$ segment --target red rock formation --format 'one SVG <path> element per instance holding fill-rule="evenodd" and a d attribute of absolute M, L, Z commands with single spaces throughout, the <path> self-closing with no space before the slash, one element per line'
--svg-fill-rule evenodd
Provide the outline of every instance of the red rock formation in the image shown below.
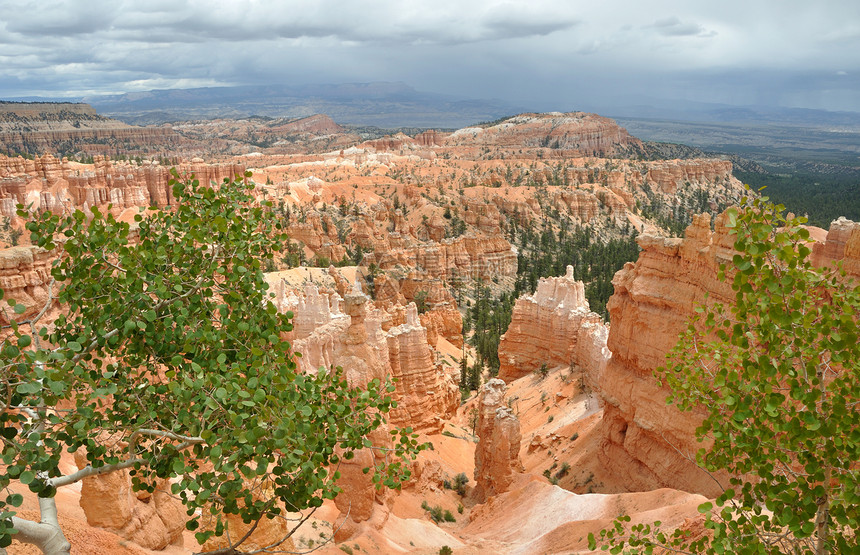
<path fill-rule="evenodd" d="M 462 335 L 462 316 L 454 303 L 445 303 L 438 306 L 434 306 L 431 310 L 420 315 L 422 325 L 427 329 L 428 343 L 431 347 L 436 347 L 436 339 L 440 336 L 444 338 L 457 347 L 461 347 L 463 342 Z"/>
<path fill-rule="evenodd" d="M 708 184 L 727 183 L 732 180 L 732 165 L 730 161 L 711 159 L 705 160 L 695 159 L 693 160 L 679 160 L 652 162 L 648 163 L 647 181 L 657 185 L 662 192 L 669 194 L 674 194 L 679 186 L 686 182 L 697 184 Z"/>
<path fill-rule="evenodd" d="M 91 152 L 114 153 L 121 147 L 125 154 L 143 148 L 160 147 L 158 151 L 181 144 L 182 138 L 168 128 L 146 128 L 127 125 L 120 121 L 98 116 L 91 106 L 84 104 L 60 103 L 0 103 L 0 150 L 33 154 L 57 151 L 59 147 L 74 143 L 77 149 Z"/>
<path fill-rule="evenodd" d="M 718 265 L 731 260 L 733 252 L 724 214 L 716 219 L 716 232 L 711 232 L 707 215 L 695 217 L 684 239 L 669 239 L 643 235 L 638 240 L 642 250 L 636 264 L 628 263 L 614 278 L 615 293 L 608 303 L 611 321 L 608 342 L 612 355 L 598 382 L 598 390 L 605 403 L 601 432 L 603 436 L 601 460 L 613 469 L 630 490 L 649 489 L 667 485 L 709 496 L 718 495 L 719 489 L 712 479 L 686 458 L 695 454 L 699 447 L 694 432 L 703 415 L 678 410 L 665 404 L 666 390 L 658 387 L 652 376 L 654 369 L 665 364 L 665 354 L 677 343 L 678 337 L 707 291 L 715 303 L 732 299 L 730 285 L 717 280 Z"/>
<path fill-rule="evenodd" d="M 160 550 L 175 544 L 181 545 L 186 518 L 181 502 L 169 494 L 169 482 L 163 481 L 153 494 L 145 491 L 132 492 L 129 470 L 124 470 L 86 478 L 82 481 L 80 504 L 86 515 L 88 525 L 106 529 L 149 549 Z M 80 468 L 88 464 L 81 450 L 76 455 L 76 462 Z"/>
<path fill-rule="evenodd" d="M 845 271 L 854 277 L 860 277 L 860 223 L 853 222 L 841 216 L 840 218 L 832 222 L 824 242 L 814 244 L 811 261 L 815 264 L 821 266 L 831 266 L 837 261 L 842 260 Z"/>
<path fill-rule="evenodd" d="M 80 165 L 73 167 L 67 162 L 59 161 L 49 154 L 31 161 L 20 158 L 10 158 L 0 155 L 0 214 L 9 217 L 15 216 L 15 204 L 31 205 L 34 211 L 53 210 L 65 205 L 81 208 L 97 206 L 103 207 L 112 202 L 116 213 L 129 206 L 147 207 L 153 205 L 163 207 L 175 202 L 169 182 L 172 178 L 169 168 L 148 162 L 141 164 L 117 163 L 101 158 L 96 160 L 91 169 L 80 169 Z M 224 179 L 231 179 L 244 173 L 244 166 L 239 164 L 209 164 L 194 161 L 175 166 L 181 176 L 193 175 L 202 183 L 222 183 Z"/>
<path fill-rule="evenodd" d="M 566 156 L 621 153 L 626 149 L 642 149 L 642 143 L 617 124 L 613 120 L 592 114 L 577 112 L 573 113 L 523 114 L 505 120 L 498 124 L 485 128 L 477 127 L 460 129 L 447 137 L 444 143 L 448 146 L 476 145 L 497 148 L 548 148 L 565 151 Z"/>
<path fill-rule="evenodd" d="M 549 368 L 562 366 L 581 367 L 592 383 L 597 383 L 601 370 L 610 356 L 606 346 L 608 329 L 599 315 L 590 311 L 584 292 L 584 284 L 574 279 L 572 266 L 568 266 L 566 276 L 540 279 L 535 294 L 518 298 L 512 313 L 511 322 L 499 345 L 500 367 L 498 377 L 508 383 L 539 369 L 544 363 Z"/>
<path fill-rule="evenodd" d="M 375 254 L 380 268 L 390 269 L 402 266 L 421 269 L 429 275 L 446 281 L 452 277 L 469 277 L 483 279 L 516 275 L 517 257 L 510 243 L 502 235 L 490 236 L 467 235 L 454 239 L 447 239 L 436 245 L 425 245 L 394 250 Z"/>
<path fill-rule="evenodd" d="M 341 299 L 337 294 L 321 295 L 316 286 L 308 285 L 303 296 L 292 293 L 282 294 L 279 309 L 294 313 L 293 347 L 301 356 L 297 362 L 304 372 L 314 372 L 321 367 L 342 366 L 351 384 L 363 385 L 372 379 L 394 378 L 396 388 L 394 396 L 399 406 L 391 412 L 390 419 L 392 424 L 427 432 L 439 432 L 443 424 L 442 419 L 453 415 L 459 403 L 459 393 L 456 383 L 434 360 L 434 356 L 427 340 L 427 330 L 421 325 L 414 302 L 406 308 L 402 323 L 383 332 L 382 325 L 383 316 L 377 311 L 371 311 L 367 296 L 355 290 L 348 292 L 343 303 L 346 314 L 340 313 Z M 363 299 L 363 306 L 355 305 Z"/>
<path fill-rule="evenodd" d="M 600 214 L 600 203 L 597 196 L 590 191 L 575 189 L 559 192 L 559 199 L 567 208 L 572 217 L 576 219 L 583 224 L 587 224 Z"/>
<path fill-rule="evenodd" d="M 714 232 L 710 230 L 708 217 L 703 215 L 695 218 L 684 239 L 667 239 L 644 235 L 638 238 L 642 251 L 636 264 L 629 263 L 614 277 L 615 292 L 608 304 L 612 323 L 607 341 L 613 356 L 599 379 L 599 392 L 605 403 L 601 432 L 604 436 L 601 457 L 633 491 L 667 485 L 712 496 L 720 493 L 714 481 L 689 460 L 701 446 L 695 439 L 695 430 L 704 415 L 690 412 L 681 413 L 664 403 L 667 391 L 658 387 L 652 376 L 653 370 L 665 363 L 665 356 L 678 341 L 678 336 L 707 292 L 710 302 L 733 303 L 734 295 L 729 284 L 717 280 L 718 264 L 729 263 L 734 253 L 733 240 L 725 226 L 726 217 L 724 213 L 716 219 Z M 825 266 L 841 259 L 847 271 L 854 276 L 860 275 L 860 225 L 841 218 L 833 223 L 824 242 L 813 244 L 812 263 Z"/>
<path fill-rule="evenodd" d="M 291 222 L 287 230 L 291 239 L 299 241 L 309 248 L 319 257 L 325 257 L 334 262 L 340 262 L 346 255 L 345 245 L 340 242 L 337 233 L 337 228 L 329 215 L 312 211 L 307 214 L 305 222 Z"/>
<path fill-rule="evenodd" d="M 421 325 L 414 302 L 410 304 L 407 308 L 406 322 L 389 330 L 386 334 L 391 371 L 391 375 L 395 381 L 395 399 L 399 406 L 391 411 L 391 423 L 401 427 L 411 426 L 416 430 L 437 433 L 441 431 L 444 425 L 444 419 L 452 417 L 459 405 L 459 391 L 456 383 L 441 367 L 433 362 L 433 356 L 427 341 L 425 328 Z"/>
<path fill-rule="evenodd" d="M 410 137 L 402 133 L 397 133 L 396 135 L 383 137 L 379 139 L 368 141 L 358 146 L 361 148 L 370 148 L 379 151 L 397 151 L 405 149 L 414 149 L 417 142 Z"/>
<path fill-rule="evenodd" d="M 415 140 L 416 144 L 426 147 L 433 146 L 441 146 L 443 143 L 445 135 L 435 130 L 428 130 L 416 135 Z"/>
<path fill-rule="evenodd" d="M 58 145 L 74 143 L 83 150 L 96 152 L 111 153 L 118 151 L 131 152 L 142 149 L 155 150 L 167 149 L 181 145 L 181 137 L 168 128 L 145 128 L 124 126 L 117 128 L 89 129 L 73 129 L 58 131 L 36 131 L 0 132 L 0 145 L 5 151 L 18 152 L 39 152 L 56 151 Z"/>
<path fill-rule="evenodd" d="M 504 219 L 496 204 L 491 201 L 484 199 L 473 199 L 468 197 L 463 199 L 463 210 L 461 213 L 463 220 L 468 224 L 483 233 L 491 236 L 501 234 L 500 223 Z"/>
<path fill-rule="evenodd" d="M 253 552 L 257 550 L 264 552 L 274 546 L 281 550 L 290 551 L 294 546 L 292 539 L 287 537 L 291 531 L 290 522 L 282 516 L 271 519 L 263 518 L 255 522 L 246 523 L 236 514 L 221 514 L 222 521 L 226 526 L 226 534 L 219 536 L 212 536 L 200 547 L 200 551 L 206 553 L 215 552 L 219 550 L 229 553 L 228 549 L 241 538 L 248 536 L 238 549 L 240 553 Z M 248 484 L 253 490 L 254 500 L 269 500 L 273 495 L 271 489 L 264 486 L 260 489 L 260 484 Z M 204 509 L 201 521 L 201 530 L 214 530 L 216 526 L 216 519 Z"/>
<path fill-rule="evenodd" d="M 324 114 L 316 114 L 307 117 L 296 119 L 275 127 L 273 129 L 285 134 L 305 133 L 315 135 L 322 135 L 346 133 L 345 129 L 337 124 L 328 116 Z"/>
<path fill-rule="evenodd" d="M 0 248 L 0 288 L 4 293 L 4 301 L 12 299 L 26 307 L 26 311 L 20 316 L 15 316 L 18 320 L 31 318 L 37 315 L 51 298 L 55 298 L 59 285 L 53 284 L 50 272 L 53 255 L 46 251 L 37 247 L 22 247 Z M 52 311 L 41 323 L 48 324 L 55 315 L 56 301 L 53 306 L 48 309 Z M 0 324 L 5 325 L 9 324 L 8 316 L 5 311 L 0 311 Z"/>
<path fill-rule="evenodd" d="M 381 336 L 381 330 L 371 322 L 367 323 L 368 299 L 357 287 L 344 296 L 344 311 L 349 317 L 349 325 L 334 346 L 334 359 L 338 365 L 342 366 L 349 385 L 358 388 L 365 387 L 373 379 L 384 381 L 389 374 L 389 367 L 384 350 L 387 345 Z M 381 504 L 386 494 L 384 490 L 377 490 L 372 480 L 372 473 L 363 470 L 383 462 L 385 457 L 384 451 L 366 448 L 355 453 L 355 457 L 349 460 L 342 459 L 339 468 L 342 477 L 338 482 L 344 492 L 335 499 L 336 506 L 341 512 L 338 521 L 339 528 L 335 536 L 336 541 L 342 541 L 352 536 L 361 528 L 360 524 L 370 519 L 376 511 L 388 511 Z M 391 438 L 388 434 L 388 426 L 380 426 L 372 439 L 375 446 L 385 448 L 390 447 Z"/>
<path fill-rule="evenodd" d="M 521 438 L 519 421 L 511 409 L 506 406 L 504 400 L 506 387 L 504 381 L 497 379 L 492 379 L 482 386 L 478 402 L 478 414 L 477 433 L 479 440 L 475 453 L 475 466 L 474 477 L 477 483 L 475 494 L 480 501 L 505 492 L 511 484 L 516 473 L 522 472 L 523 468 L 519 456 Z"/>

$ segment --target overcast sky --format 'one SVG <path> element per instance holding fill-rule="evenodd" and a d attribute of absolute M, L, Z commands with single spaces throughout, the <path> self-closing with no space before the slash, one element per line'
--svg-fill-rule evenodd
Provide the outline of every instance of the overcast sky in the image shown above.
<path fill-rule="evenodd" d="M 860 0 L 759 0 L 616 2 L 596 0 L 127 0 L 0 0 L 0 98 L 27 96 L 74 96 L 196 86 L 402 81 L 420 90 L 477 98 L 496 98 L 540 110 L 570 110 L 585 106 L 667 99 L 860 111 Z"/>

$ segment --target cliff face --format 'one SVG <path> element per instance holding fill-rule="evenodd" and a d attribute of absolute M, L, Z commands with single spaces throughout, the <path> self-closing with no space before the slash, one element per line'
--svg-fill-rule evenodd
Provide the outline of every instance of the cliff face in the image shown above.
<path fill-rule="evenodd" d="M 628 150 L 643 149 L 641 141 L 629 135 L 625 129 L 617 125 L 613 120 L 593 114 L 574 112 L 575 113 L 522 114 L 485 128 L 478 127 L 461 129 L 448 136 L 444 143 L 449 146 L 464 146 L 476 144 L 498 148 L 548 148 L 565 151 L 567 155 L 579 154 L 584 155 L 617 154 Z"/>
<path fill-rule="evenodd" d="M 709 159 L 705 160 L 693 159 L 695 160 L 678 160 L 648 163 L 647 181 L 656 185 L 663 192 L 667 194 L 674 194 L 679 186 L 687 182 L 695 184 L 704 184 L 727 183 L 732 179 L 732 165 L 730 161 Z"/>
<path fill-rule="evenodd" d="M 407 307 L 406 322 L 387 331 L 386 338 L 388 347 L 391 375 L 395 381 L 395 398 L 399 406 L 391 411 L 391 423 L 401 427 L 411 426 L 416 429 L 440 432 L 444 425 L 444 419 L 453 415 L 459 405 L 459 390 L 456 383 L 433 359 L 433 354 L 428 345 L 426 330 L 418 319 L 417 308 L 413 302 Z"/>
<path fill-rule="evenodd" d="M 63 150 L 80 150 L 93 153 L 108 153 L 121 149 L 126 153 L 142 148 L 158 146 L 164 148 L 176 147 L 181 141 L 181 137 L 168 128 L 145 128 L 130 126 L 122 122 L 97 115 L 91 106 L 84 104 L 60 103 L 0 103 L 0 150 L 33 154 Z"/>
<path fill-rule="evenodd" d="M 55 152 L 62 149 L 65 145 L 73 145 L 73 149 L 94 153 L 135 152 L 142 150 L 150 150 L 178 147 L 183 139 L 169 128 L 141 128 L 126 126 L 105 128 L 22 131 L 8 131 L 0 132 L 0 146 L 4 151 L 34 154 L 45 152 Z"/>
<path fill-rule="evenodd" d="M 103 475 L 87 477 L 82 481 L 80 505 L 86 516 L 89 525 L 109 530 L 148 549 L 162 550 L 172 544 L 181 544 L 185 518 L 183 507 L 180 501 L 169 494 L 170 484 L 165 479 L 152 494 L 144 490 L 133 492 L 129 470 L 122 470 Z M 82 450 L 76 453 L 76 462 L 81 469 L 88 464 Z"/>
<path fill-rule="evenodd" d="M 11 158 L 0 155 L 0 214 L 7 217 L 14 217 L 17 203 L 31 205 L 33 211 L 55 210 L 70 204 L 77 208 L 103 207 L 112 203 L 116 212 L 128 207 L 166 206 L 174 202 L 171 188 L 168 184 L 172 177 L 169 168 L 153 163 L 135 164 L 111 162 L 105 159 L 97 159 L 94 164 L 85 166 L 59 160 L 48 154 L 30 161 L 21 157 Z M 244 173 L 244 166 L 237 164 L 205 164 L 201 160 L 176 165 L 180 175 L 194 175 L 203 183 L 220 182 Z"/>
<path fill-rule="evenodd" d="M 0 287 L 4 294 L 4 300 L 13 299 L 26 307 L 26 311 L 15 319 L 31 319 L 41 312 L 49 301 L 56 296 L 58 285 L 53 283 L 50 273 L 53 256 L 39 247 L 22 246 L 0 250 Z M 58 306 L 54 299 L 53 306 L 48 307 L 48 312 L 42 323 L 47 324 L 55 317 Z M 5 313 L 0 310 L 0 325 L 8 325 L 9 321 Z"/>
<path fill-rule="evenodd" d="M 492 379 L 481 387 L 478 403 L 478 418 L 476 430 L 479 439 L 475 454 L 475 467 L 474 476 L 477 483 L 476 496 L 479 500 L 483 501 L 490 497 L 503 493 L 510 487 L 516 473 L 522 472 L 523 468 L 519 456 L 521 437 L 519 421 L 512 410 L 505 403 L 506 384 L 498 379 Z"/>
<path fill-rule="evenodd" d="M 502 235 L 490 236 L 477 236 L 471 235 L 448 240 L 435 245 L 425 245 L 391 250 L 375 254 L 381 269 L 389 269 L 401 266 L 412 268 L 420 268 L 429 275 L 446 280 L 454 276 L 487 279 L 495 277 L 516 275 L 517 257 L 510 243 Z"/>
<path fill-rule="evenodd" d="M 398 426 L 410 426 L 423 432 L 439 432 L 444 424 L 443 420 L 453 415 L 460 401 L 457 385 L 435 360 L 435 356 L 428 343 L 427 331 L 419 319 L 416 306 L 412 302 L 406 308 L 400 324 L 383 329 L 384 322 L 402 318 L 397 315 L 373 308 L 367 297 L 354 289 L 342 299 L 336 292 L 321 293 L 316 286 L 307 285 L 302 296 L 291 290 L 280 294 L 279 309 L 294 312 L 292 339 L 294 350 L 303 354 L 296 361 L 304 372 L 314 372 L 321 367 L 342 366 L 350 383 L 363 384 L 374 378 L 395 380 L 394 396 L 399 406 L 391 412 L 391 423 Z M 352 306 L 363 298 L 362 306 Z"/>
<path fill-rule="evenodd" d="M 576 366 L 582 368 L 591 383 L 597 383 L 602 369 L 610 356 L 606 346 L 608 330 L 599 315 L 590 311 L 584 292 L 584 284 L 574 279 L 572 266 L 568 266 L 566 276 L 540 279 L 535 294 L 521 297 L 517 300 L 512 313 L 511 322 L 499 345 L 500 368 L 498 376 L 507 383 L 539 369 L 544 363 L 549 368 L 561 366 Z"/>
<path fill-rule="evenodd" d="M 98 117 L 94 108 L 88 104 L 82 103 L 40 102 L 12 102 L 0 101 L 0 122 L 11 122 L 32 119 L 59 119 L 63 116 L 84 119 L 89 119 Z"/>
<path fill-rule="evenodd" d="M 600 426 L 602 436 L 601 461 L 612 468 L 632 491 L 667 486 L 714 497 L 719 492 L 713 480 L 685 457 L 694 455 L 700 446 L 695 440 L 695 430 L 703 415 L 689 412 L 682 413 L 665 404 L 666 390 L 658 387 L 652 375 L 654 370 L 665 363 L 665 355 L 677 343 L 679 335 L 707 291 L 712 302 L 730 302 L 733 297 L 729 284 L 717 280 L 718 264 L 729 262 L 734 252 L 723 214 L 716 219 L 714 232 L 710 231 L 709 216 L 697 216 L 683 239 L 668 239 L 645 235 L 638 238 L 642 251 L 636 264 L 628 263 L 614 278 L 615 293 L 608 302 L 611 324 L 607 343 L 612 355 L 598 381 L 598 390 L 604 401 L 604 416 Z"/>
<path fill-rule="evenodd" d="M 612 323 L 607 344 L 613 354 L 599 380 L 599 392 L 604 401 L 604 417 L 600 425 L 602 437 L 601 460 L 615 471 L 633 490 L 669 486 L 713 497 L 719 493 L 713 480 L 689 461 L 700 446 L 695 439 L 695 430 L 704 414 L 692 412 L 682 413 L 664 403 L 667 391 L 658 387 L 652 375 L 654 369 L 665 364 L 665 356 L 677 342 L 679 335 L 707 292 L 710 302 L 732 304 L 734 297 L 730 284 L 717 280 L 718 265 L 730 262 L 735 250 L 722 213 L 715 221 L 714 231 L 710 230 L 708 216 L 698 216 L 687 230 L 685 239 L 667 239 L 644 235 L 638 240 L 642 250 L 636 264 L 628 263 L 614 278 L 615 293 L 610 299 L 608 306 Z M 833 222 L 824 242 L 813 243 L 811 261 L 818 266 L 831 265 L 840 260 L 849 275 L 860 276 L 860 224 L 841 218 Z"/>
<path fill-rule="evenodd" d="M 837 261 L 842 261 L 845 271 L 856 278 L 860 276 L 860 223 L 853 222 L 842 217 L 832 222 L 824 242 L 813 244 L 812 262 L 819 266 L 831 266 Z"/>

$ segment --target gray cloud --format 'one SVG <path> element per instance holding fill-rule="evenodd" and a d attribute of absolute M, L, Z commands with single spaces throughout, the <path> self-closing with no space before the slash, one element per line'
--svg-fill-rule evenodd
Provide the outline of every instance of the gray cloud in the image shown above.
<path fill-rule="evenodd" d="M 717 33 L 713 31 L 707 31 L 703 26 L 693 23 L 683 23 L 676 17 L 670 17 L 658 20 L 648 27 L 655 29 L 658 34 L 669 37 L 674 37 L 697 36 L 702 37 L 713 36 Z"/>
<path fill-rule="evenodd" d="M 146 89 L 239 84 L 404 81 L 423 90 L 480 97 L 499 97 L 545 109 L 568 109 L 589 101 L 621 95 L 653 94 L 718 101 L 755 100 L 860 109 L 860 95 L 854 75 L 860 75 L 860 3 L 826 0 L 814 4 L 797 0 L 727 0 L 720 4 L 659 0 L 652 3 L 572 0 L 263 0 L 252 2 L 236 0 L 94 0 L 40 1 L 0 0 L 0 98 L 37 94 L 74 95 Z M 759 80 L 756 75 L 778 75 L 807 79 Z"/>
<path fill-rule="evenodd" d="M 40 37 L 45 36 L 65 36 L 88 35 L 104 29 L 111 24 L 120 5 L 116 2 L 93 0 L 84 5 L 70 6 L 70 2 L 57 1 L 53 2 L 32 2 L 16 3 L 15 7 L 7 6 L 8 10 L 4 8 L 4 18 L 8 32 Z"/>

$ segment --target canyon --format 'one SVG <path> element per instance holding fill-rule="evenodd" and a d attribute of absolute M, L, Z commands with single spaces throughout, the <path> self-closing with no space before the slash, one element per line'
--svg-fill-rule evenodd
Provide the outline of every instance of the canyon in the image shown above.
<path fill-rule="evenodd" d="M 745 194 L 728 161 L 716 159 L 643 160 L 644 144 L 608 118 L 583 113 L 522 115 L 452 132 L 429 131 L 363 140 L 323 117 L 277 123 L 244 120 L 175 125 L 173 130 L 218 144 L 222 154 L 181 160 L 176 171 L 214 184 L 249 171 L 256 195 L 282 223 L 292 239 L 288 249 L 265 270 L 276 309 L 294 314 L 288 340 L 303 373 L 340 365 L 351 386 L 361 387 L 374 379 L 393 378 L 397 405 L 372 442 L 384 448 L 390 427 L 410 427 L 432 447 L 421 452 L 401 490 L 377 489 L 363 469 L 376 463 L 380 451 L 367 448 L 340 468 L 342 493 L 326 503 L 290 537 L 291 549 L 324 553 L 437 553 L 445 545 L 457 553 L 589 553 L 587 535 L 607 527 L 619 513 L 631 514 L 634 523 L 661 520 L 665 527 L 695 529 L 700 520 L 697 505 L 720 494 L 712 478 L 690 461 L 699 447 L 694 434 L 702 414 L 681 412 L 665 403 L 667 391 L 652 376 L 707 293 L 710 302 L 730 302 L 734 294 L 717 272 L 735 254 L 724 210 Z M 98 156 L 90 165 L 45 154 L 32 160 L 0 155 L 0 243 L 0 289 L 25 307 L 21 318 L 32 318 L 48 304 L 48 318 L 61 314 L 49 268 L 57 255 L 30 245 L 24 227 L 27 213 L 103 210 L 127 221 L 150 206 L 169 209 L 173 204 L 169 167 L 154 159 L 120 161 Z M 590 285 L 577 279 L 574 266 L 559 267 L 513 301 L 509 325 L 498 331 L 498 377 L 484 367 L 479 389 L 462 390 L 461 369 L 481 361 L 472 337 L 477 283 L 497 295 L 514 291 L 530 256 L 523 237 L 587 228 L 598 243 L 635 237 L 641 252 L 614 274 L 606 323 L 586 298 Z M 182 507 L 169 495 L 132 493 L 127 473 L 113 473 L 60 492 L 58 499 L 75 550 L 97 541 L 102 553 L 189 553 L 197 548 L 193 534 L 180 528 Z M 828 230 L 812 229 L 814 263 L 822 267 L 842 260 L 847 273 L 860 277 L 860 225 L 840 218 Z M 266 147 L 252 151 L 238 139 L 252 127 L 267 132 Z M 277 520 L 260 527 L 259 545 L 284 532 Z M 683 237 L 673 237 L 665 228 L 667 218 L 684 224 Z M 21 513 L 35 517 L 35 496 L 28 496 Z M 452 520 L 431 518 L 434 507 L 449 511 Z M 13 542 L 12 553 L 30 553 L 29 548 Z M 82 118 L 96 115 L 78 107 Z"/>
<path fill-rule="evenodd" d="M 179 147 L 183 138 L 167 128 L 138 127 L 98 115 L 90 105 L 76 103 L 34 103 L 0 102 L 0 152 L 39 153 L 61 151 L 72 149 L 90 154 L 113 154 L 134 155 L 143 150 L 156 150 L 167 151 Z"/>

